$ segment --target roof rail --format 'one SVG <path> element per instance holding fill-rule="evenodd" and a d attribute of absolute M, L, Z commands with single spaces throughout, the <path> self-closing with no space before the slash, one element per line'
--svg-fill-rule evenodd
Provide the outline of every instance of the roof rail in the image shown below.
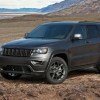
<path fill-rule="evenodd" d="M 49 21 L 52 22 L 60 22 L 58 21 Z"/>
<path fill-rule="evenodd" d="M 93 21 L 89 21 L 85 20 L 87 21 L 81 21 L 78 23 L 87 23 L 85 22 L 90 23 L 100 23 L 100 22 Z"/>

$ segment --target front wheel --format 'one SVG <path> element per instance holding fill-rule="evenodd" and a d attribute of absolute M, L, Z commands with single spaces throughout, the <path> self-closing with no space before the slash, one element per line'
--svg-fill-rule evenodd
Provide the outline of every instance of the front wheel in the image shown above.
<path fill-rule="evenodd" d="M 63 82 L 65 82 L 63 81 L 67 78 L 68 72 L 68 68 L 66 62 L 64 61 L 65 60 L 59 57 L 54 57 L 50 63 L 46 71 L 46 78 L 48 82 L 48 83 L 55 84 L 59 84 Z"/>
<path fill-rule="evenodd" d="M 9 73 L 1 73 L 2 74 L 0 75 L 6 79 L 11 80 L 15 80 L 20 78 L 21 76 L 21 74 Z"/>
<path fill-rule="evenodd" d="M 100 65 L 96 66 L 96 68 L 99 72 L 100 74 Z"/>

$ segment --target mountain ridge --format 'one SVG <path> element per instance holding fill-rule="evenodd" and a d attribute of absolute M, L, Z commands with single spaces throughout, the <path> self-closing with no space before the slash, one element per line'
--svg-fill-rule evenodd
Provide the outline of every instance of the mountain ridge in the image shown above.
<path fill-rule="evenodd" d="M 0 12 L 38 12 L 39 9 L 35 8 L 17 8 L 13 9 L 7 8 L 0 8 Z"/>
<path fill-rule="evenodd" d="M 83 0 L 65 0 L 63 1 L 59 2 L 61 3 L 56 3 L 48 6 L 41 9 L 40 8 L 40 12 L 43 12 L 48 13 L 58 11 L 64 9 L 64 8 L 68 8 L 80 2 L 81 1 Z"/>
<path fill-rule="evenodd" d="M 100 0 L 83 0 L 79 2 L 77 2 L 79 3 L 71 6 L 72 7 L 61 9 L 61 10 L 49 13 L 48 15 L 62 15 L 60 16 L 65 15 L 63 16 L 68 15 L 82 15 L 80 16 L 91 14 L 100 14 Z"/>
<path fill-rule="evenodd" d="M 79 3 L 79 2 L 86 1 L 84 0 L 64 0 L 58 3 L 56 3 L 46 6 L 48 7 L 44 7 L 40 9 L 34 8 L 21 8 L 17 9 L 19 8 L 15 9 L 4 8 L 0 8 L 0 12 L 36 12 L 45 13 L 49 13 L 61 10 L 66 8 L 70 8 L 70 7 Z"/>
<path fill-rule="evenodd" d="M 78 15 L 91 14 L 96 13 L 96 14 L 100 13 L 100 5 L 99 7 L 100 3 L 100 0 L 65 0 L 63 1 L 62 1 L 58 3 L 53 4 L 46 7 L 40 9 L 34 8 L 26 8 L 12 9 L 4 8 L 0 8 L 0 12 L 30 12 L 41 13 L 46 14 L 50 16 L 51 15 L 61 15 L 59 16 L 66 15 Z"/>

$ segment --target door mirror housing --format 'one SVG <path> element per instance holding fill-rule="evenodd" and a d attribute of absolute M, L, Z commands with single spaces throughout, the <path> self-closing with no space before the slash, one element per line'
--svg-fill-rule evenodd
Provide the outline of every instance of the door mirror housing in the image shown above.
<path fill-rule="evenodd" d="M 80 34 L 74 34 L 72 38 L 72 40 L 81 40 L 82 39 L 82 35 Z"/>

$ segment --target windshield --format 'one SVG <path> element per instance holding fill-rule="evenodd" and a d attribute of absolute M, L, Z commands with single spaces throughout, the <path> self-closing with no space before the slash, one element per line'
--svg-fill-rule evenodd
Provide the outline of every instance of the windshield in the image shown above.
<path fill-rule="evenodd" d="M 56 24 L 58 25 L 41 25 L 36 28 L 29 33 L 28 34 L 26 38 L 39 38 L 52 39 L 63 39 L 67 37 L 72 27 L 71 25 L 59 24 L 61 25 Z"/>

